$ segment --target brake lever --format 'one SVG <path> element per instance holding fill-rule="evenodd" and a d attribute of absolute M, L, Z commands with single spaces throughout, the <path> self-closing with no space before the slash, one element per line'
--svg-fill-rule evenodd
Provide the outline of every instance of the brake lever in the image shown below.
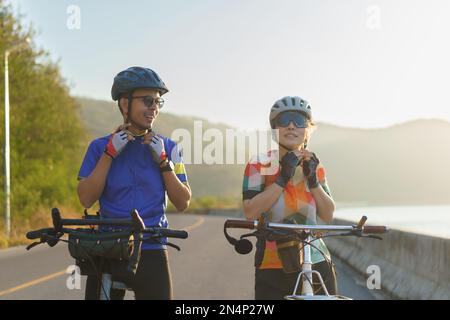
<path fill-rule="evenodd" d="M 332 237 L 350 236 L 352 236 L 362 237 L 362 235 L 360 231 L 351 231 L 349 232 L 337 234 L 332 235 Z"/>
<path fill-rule="evenodd" d="M 251 233 L 250 233 L 242 235 L 240 237 L 241 240 L 245 238 L 251 237 L 253 236 L 257 237 L 260 232 L 259 230 Z"/>
<path fill-rule="evenodd" d="M 45 242 L 41 241 L 38 241 L 40 242 L 34 242 L 26 247 L 27 252 L 28 251 L 32 249 L 34 247 Z"/>
<path fill-rule="evenodd" d="M 384 240 L 381 237 L 373 235 L 364 235 L 362 234 L 362 230 L 357 230 L 346 233 L 339 235 L 340 236 L 356 236 L 362 238 L 370 238 L 380 240 Z"/>
<path fill-rule="evenodd" d="M 166 242 L 166 245 L 174 248 L 179 251 L 181 251 L 181 248 L 178 246 L 172 243 L 168 242 L 167 244 Z"/>
<path fill-rule="evenodd" d="M 149 241 L 154 242 L 152 243 L 162 244 L 161 239 L 162 235 L 158 235 L 160 236 L 151 236 L 147 238 L 143 238 L 142 242 Z M 169 242 L 165 244 L 176 249 L 176 250 L 181 251 L 181 248 L 178 246 L 172 243 Z"/>
<path fill-rule="evenodd" d="M 51 247 L 54 247 L 59 241 L 59 237 L 56 233 L 53 237 L 53 235 L 46 234 L 42 234 L 39 241 L 34 242 L 27 246 L 26 249 L 28 251 L 35 247 L 36 246 L 41 244 L 46 243 Z"/>
<path fill-rule="evenodd" d="M 54 247 L 60 240 L 58 239 L 64 234 L 60 233 L 58 233 L 54 235 L 47 234 L 43 234 L 41 237 L 41 242 L 43 242 L 47 243 L 50 247 Z"/>
<path fill-rule="evenodd" d="M 54 247 L 59 241 L 59 239 L 50 239 L 52 240 L 47 240 L 46 242 L 50 247 Z"/>
<path fill-rule="evenodd" d="M 364 236 L 360 236 L 366 238 L 371 238 L 379 240 L 383 240 L 384 239 L 379 236 L 371 235 L 366 235 Z"/>

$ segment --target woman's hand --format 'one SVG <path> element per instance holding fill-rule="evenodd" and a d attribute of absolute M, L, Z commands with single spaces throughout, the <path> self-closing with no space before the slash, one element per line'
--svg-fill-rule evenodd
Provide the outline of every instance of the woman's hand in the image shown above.
<path fill-rule="evenodd" d="M 316 155 L 312 152 L 308 150 L 298 150 L 298 154 L 302 159 L 301 164 L 303 168 L 303 172 L 307 180 L 308 186 L 312 195 L 315 200 L 317 207 L 317 216 L 325 222 L 327 223 L 331 223 L 333 219 L 333 213 L 335 209 L 335 205 L 333 200 L 330 195 L 325 192 L 324 188 L 318 188 L 319 184 L 317 174 L 317 168 L 320 162 Z"/>
<path fill-rule="evenodd" d="M 318 187 L 319 184 L 317 174 L 317 168 L 320 162 L 320 161 L 314 153 L 308 150 L 303 149 L 295 151 L 295 152 L 301 160 L 300 165 L 302 166 L 304 175 L 307 180 L 308 186 L 310 189 Z"/>
<path fill-rule="evenodd" d="M 275 182 L 277 184 L 281 187 L 284 188 L 290 179 L 294 176 L 295 172 L 295 171 L 301 160 L 295 152 L 290 151 L 285 154 L 281 160 L 280 163 L 281 166 L 280 173 Z"/>

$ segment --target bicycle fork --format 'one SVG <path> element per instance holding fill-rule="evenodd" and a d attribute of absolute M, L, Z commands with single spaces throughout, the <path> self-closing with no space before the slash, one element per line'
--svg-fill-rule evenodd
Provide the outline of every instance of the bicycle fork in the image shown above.
<path fill-rule="evenodd" d="M 102 282 L 100 290 L 100 300 L 111 300 L 111 289 L 117 289 L 126 291 L 129 290 L 133 290 L 132 288 L 128 287 L 125 283 L 117 281 L 112 281 L 112 275 L 108 273 L 102 273 Z"/>
<path fill-rule="evenodd" d="M 102 276 L 100 291 L 100 300 L 110 300 L 110 294 L 112 286 L 112 279 L 111 274 L 103 273 Z"/>

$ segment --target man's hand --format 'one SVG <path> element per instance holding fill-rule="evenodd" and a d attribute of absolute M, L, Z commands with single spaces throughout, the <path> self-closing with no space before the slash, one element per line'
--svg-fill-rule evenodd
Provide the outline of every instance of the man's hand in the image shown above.
<path fill-rule="evenodd" d="M 149 148 L 151 152 L 153 159 L 158 166 L 168 158 L 166 153 L 162 136 L 159 135 L 152 131 L 146 135 L 142 144 L 149 144 Z"/>
<path fill-rule="evenodd" d="M 123 150 L 129 141 L 130 141 L 129 136 L 126 129 L 128 125 L 120 125 L 114 132 L 110 138 L 104 152 L 108 155 L 113 159 L 115 159 Z"/>

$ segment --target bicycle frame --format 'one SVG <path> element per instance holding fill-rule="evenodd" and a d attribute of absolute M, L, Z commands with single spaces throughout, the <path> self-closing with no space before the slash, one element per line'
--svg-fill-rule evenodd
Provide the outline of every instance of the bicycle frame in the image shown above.
<path fill-rule="evenodd" d="M 312 270 L 311 247 L 309 243 L 314 240 L 310 233 L 304 243 L 302 252 L 303 256 L 303 260 L 302 269 L 297 278 L 296 284 L 292 295 L 288 295 L 284 297 L 287 300 L 349 300 L 351 299 L 346 297 L 337 295 L 330 295 L 324 283 L 323 279 L 321 275 L 318 271 Z M 322 288 L 325 294 L 323 295 L 315 295 L 312 285 L 313 281 L 313 274 L 316 274 L 320 282 Z M 304 278 L 302 285 L 302 290 L 301 295 L 297 295 L 299 285 L 302 278 Z"/>

